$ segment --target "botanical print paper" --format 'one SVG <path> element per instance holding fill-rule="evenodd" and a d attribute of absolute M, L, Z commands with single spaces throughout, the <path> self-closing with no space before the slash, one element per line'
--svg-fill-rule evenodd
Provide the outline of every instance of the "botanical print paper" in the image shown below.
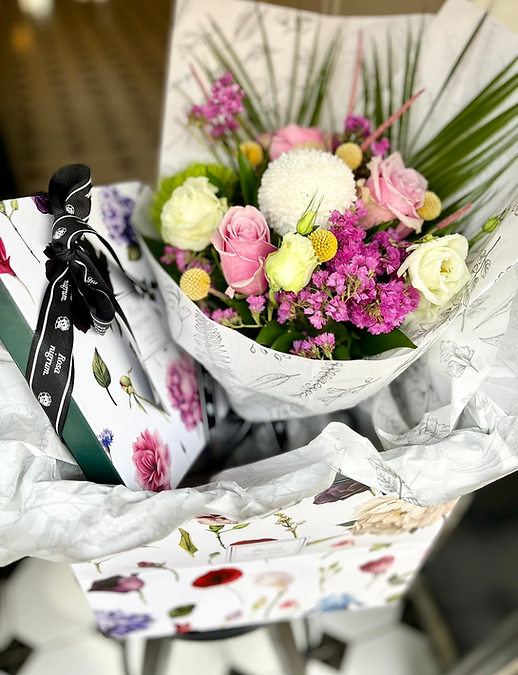
<path fill-rule="evenodd" d="M 91 451 L 107 452 L 126 484 L 135 490 L 148 485 L 146 476 L 138 474 L 133 460 L 135 447 L 142 453 L 156 453 L 168 466 L 161 489 L 176 485 L 204 446 L 205 438 L 198 395 L 195 365 L 172 341 L 164 319 L 164 309 L 151 270 L 142 254 L 129 220 L 141 188 L 137 182 L 122 185 L 93 188 L 90 225 L 108 240 L 115 250 L 123 267 L 138 283 L 138 294 L 96 237 L 88 237 L 98 254 L 106 257 L 109 277 L 116 296 L 131 325 L 134 339 L 122 330 L 122 323 L 115 323 L 105 336 L 101 337 L 91 330 L 86 333 L 74 329 L 75 382 L 73 397 L 102 446 Z M 52 220 L 41 197 L 37 201 L 28 198 L 1 202 L 5 212 L 0 213 L 0 239 L 17 277 L 3 272 L 1 279 L 17 304 L 30 327 L 34 330 L 46 285 L 44 249 L 50 238 Z M 71 329 L 65 323 L 63 330 Z"/>
<path fill-rule="evenodd" d="M 367 487 L 344 478 L 327 490 L 294 506 L 258 520 L 239 522 L 214 514 L 201 514 L 165 539 L 112 558 L 74 566 L 74 570 L 98 618 L 101 630 L 118 637 L 132 634 L 150 637 L 181 634 L 191 630 L 220 629 L 289 619 L 315 613 L 345 609 L 353 610 L 397 602 L 405 591 L 453 505 L 426 510 L 388 497 L 374 498 Z"/>

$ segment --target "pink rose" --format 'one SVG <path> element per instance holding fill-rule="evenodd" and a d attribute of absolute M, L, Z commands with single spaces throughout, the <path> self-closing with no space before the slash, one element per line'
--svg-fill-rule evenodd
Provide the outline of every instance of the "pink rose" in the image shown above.
<path fill-rule="evenodd" d="M 269 149 L 269 157 L 272 162 L 284 153 L 297 148 L 313 148 L 319 150 L 326 150 L 325 138 L 324 134 L 316 127 L 305 128 L 293 123 L 292 123 L 282 129 L 277 130 L 272 134 L 266 134 L 259 139 L 263 145 Z"/>
<path fill-rule="evenodd" d="M 202 414 L 198 386 L 198 382 L 194 363 L 188 358 L 172 361 L 168 365 L 166 376 L 166 384 L 168 391 L 171 405 L 180 412 L 182 421 L 188 431 L 195 430 L 197 423 L 202 422 Z"/>
<path fill-rule="evenodd" d="M 142 489 L 156 492 L 171 489 L 171 484 L 170 455 L 168 446 L 162 440 L 156 429 L 153 434 L 146 428 L 132 445 L 133 451 L 132 459 L 136 467 L 135 479 L 137 483 Z"/>
<path fill-rule="evenodd" d="M 270 231 L 265 219 L 261 212 L 253 206 L 249 205 L 245 207 L 235 206 L 230 208 L 225 215 L 210 240 L 220 255 L 224 277 L 229 285 L 226 292 L 231 298 L 236 291 L 246 296 L 263 294 L 267 288 L 268 284 L 263 268 L 266 257 L 278 249 L 270 243 Z"/>
<path fill-rule="evenodd" d="M 364 202 L 367 209 L 367 215 L 360 220 L 360 225 L 366 229 L 383 222 L 387 222 L 396 219 L 419 234 L 424 219 L 418 216 L 417 211 L 424 203 L 424 198 L 428 183 L 425 178 L 414 169 L 406 168 L 399 152 L 395 152 L 385 159 L 375 155 L 367 166 L 371 174 L 361 189 L 361 198 Z"/>

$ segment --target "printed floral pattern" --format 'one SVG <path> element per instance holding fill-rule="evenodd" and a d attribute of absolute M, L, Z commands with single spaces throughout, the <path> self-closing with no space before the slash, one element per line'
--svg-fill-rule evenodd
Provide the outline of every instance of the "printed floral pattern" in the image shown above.
<path fill-rule="evenodd" d="M 146 428 L 132 445 L 133 449 L 133 453 L 132 460 L 136 467 L 135 480 L 142 489 L 157 492 L 171 489 L 171 481 L 170 454 L 168 445 L 164 443 L 157 430 L 152 433 Z"/>
<path fill-rule="evenodd" d="M 151 614 L 127 614 L 121 611 L 115 611 L 111 612 L 98 610 L 95 613 L 99 626 L 101 632 L 107 637 L 123 638 L 132 633 L 139 630 L 145 630 L 153 621 Z"/>
<path fill-rule="evenodd" d="M 197 578 L 192 584 L 195 588 L 207 588 L 212 586 L 223 585 L 233 582 L 240 578 L 243 574 L 239 569 L 233 568 L 222 568 L 218 570 L 211 571 Z"/>
<path fill-rule="evenodd" d="M 116 187 L 109 186 L 100 191 L 100 199 L 102 219 L 108 231 L 109 237 L 119 244 L 126 244 L 128 247 L 128 254 L 130 258 L 135 260 L 140 258 L 140 250 L 135 233 L 130 223 L 130 219 L 134 206 L 134 201 L 121 195 Z"/>
<path fill-rule="evenodd" d="M 174 408 L 180 412 L 182 421 L 187 429 L 191 431 L 195 429 L 197 424 L 202 421 L 202 416 L 196 371 L 194 364 L 188 357 L 180 360 L 170 362 L 166 376 L 166 385 L 168 390 L 170 403 Z"/>

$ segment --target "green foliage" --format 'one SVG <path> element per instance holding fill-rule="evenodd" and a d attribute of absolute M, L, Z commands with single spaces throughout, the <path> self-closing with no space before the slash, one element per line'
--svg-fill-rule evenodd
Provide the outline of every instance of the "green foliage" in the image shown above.
<path fill-rule="evenodd" d="M 395 328 L 391 332 L 374 336 L 366 331 L 361 332 L 359 340 L 359 347 L 363 356 L 373 356 L 392 349 L 405 347 L 415 349 L 416 345 L 406 336 L 399 329 Z"/>
<path fill-rule="evenodd" d="M 233 196 L 238 182 L 238 178 L 233 170 L 220 164 L 207 164 L 195 163 L 190 165 L 184 170 L 170 177 L 161 180 L 159 189 L 155 195 L 150 211 L 151 217 L 159 232 L 161 225 L 160 217 L 164 205 L 170 198 L 174 190 L 185 182 L 187 178 L 191 177 L 206 176 L 219 190 L 224 192 L 224 196 L 231 200 Z"/>

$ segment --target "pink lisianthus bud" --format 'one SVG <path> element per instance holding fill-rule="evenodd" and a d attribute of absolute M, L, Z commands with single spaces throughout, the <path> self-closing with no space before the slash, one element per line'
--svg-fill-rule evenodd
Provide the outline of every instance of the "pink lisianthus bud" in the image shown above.
<path fill-rule="evenodd" d="M 265 219 L 261 212 L 253 206 L 248 205 L 244 207 L 236 206 L 229 209 L 211 238 L 211 242 L 219 253 L 224 277 L 229 285 L 226 292 L 231 298 L 236 291 L 246 296 L 263 294 L 267 288 L 268 284 L 263 268 L 266 257 L 278 249 L 270 243 L 270 231 Z"/>
<path fill-rule="evenodd" d="M 258 139 L 260 143 L 269 150 L 269 158 L 272 162 L 284 153 L 294 149 L 305 148 L 312 148 L 318 150 L 326 150 L 326 138 L 320 129 L 313 127 L 302 127 L 296 124 L 292 123 L 281 129 L 277 130 L 272 134 L 265 134 Z"/>
<path fill-rule="evenodd" d="M 414 169 L 406 168 L 399 152 L 395 152 L 385 159 L 375 155 L 367 167 L 372 174 L 360 188 L 360 196 L 367 209 L 367 215 L 360 220 L 360 225 L 366 229 L 383 222 L 398 220 L 406 226 L 419 234 L 423 221 L 416 212 L 423 205 L 425 193 L 428 186 L 426 179 Z"/>

